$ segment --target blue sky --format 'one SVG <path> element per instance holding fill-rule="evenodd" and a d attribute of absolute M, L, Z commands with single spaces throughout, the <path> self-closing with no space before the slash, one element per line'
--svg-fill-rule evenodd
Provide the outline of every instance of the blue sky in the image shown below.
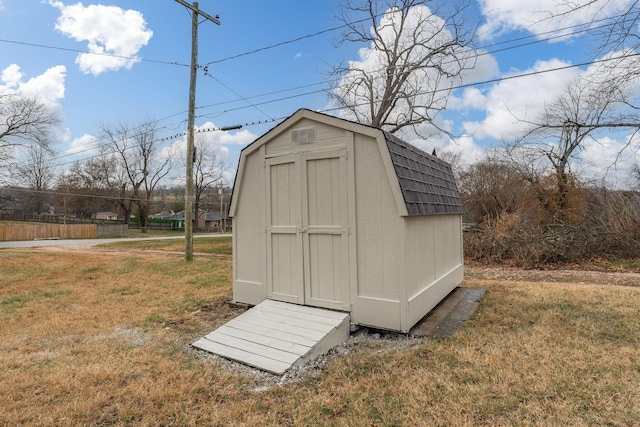
<path fill-rule="evenodd" d="M 108 0 L 103 2 L 55 0 L 0 0 L 0 92 L 16 90 L 43 97 L 62 114 L 65 124 L 53 143 L 63 166 L 92 155 L 100 126 L 126 121 L 132 124 L 148 119 L 160 120 L 159 137 L 170 137 L 186 130 L 191 33 L 191 17 L 185 8 L 173 0 Z M 330 67 L 341 60 L 358 60 L 358 50 L 367 46 L 348 45 L 336 47 L 337 30 L 306 37 L 341 25 L 334 17 L 339 0 L 301 2 L 291 0 L 255 1 L 200 0 L 200 9 L 221 19 L 221 26 L 206 21 L 199 26 L 199 65 L 208 64 L 209 75 L 198 73 L 196 126 L 204 128 L 245 124 L 240 131 L 206 133 L 212 148 L 227 160 L 232 178 L 240 149 L 299 108 L 323 110 L 328 106 L 326 95 L 320 92 Z M 513 113 L 532 118 L 578 73 L 587 72 L 588 66 L 490 84 L 479 84 L 455 93 L 443 117 L 462 138 L 413 141 L 430 152 L 433 148 L 459 151 L 467 163 L 477 160 L 522 126 L 513 117 Z M 594 16 L 593 10 L 562 20 L 535 24 L 544 11 L 556 8 L 556 0 L 479 0 L 475 5 L 475 15 L 483 20 L 481 45 L 487 46 L 521 37 L 532 37 L 521 42 L 545 39 L 559 29 L 584 22 Z M 467 81 L 476 82 L 589 61 L 594 47 L 585 36 L 570 36 L 560 41 L 554 40 L 482 56 Z M 603 175 L 608 157 L 626 142 L 624 134 L 603 139 L 580 154 L 583 161 L 578 168 L 585 175 Z M 615 182 L 623 178 L 636 159 L 628 155 L 616 173 L 607 177 Z M 612 14 L 628 0 L 614 0 L 601 13 Z M 121 57 L 143 59 L 135 61 L 107 56 L 81 54 L 94 49 Z M 303 39 L 235 58 L 235 56 L 299 38 Z M 182 138 L 171 138 L 165 145 L 184 145 Z"/>

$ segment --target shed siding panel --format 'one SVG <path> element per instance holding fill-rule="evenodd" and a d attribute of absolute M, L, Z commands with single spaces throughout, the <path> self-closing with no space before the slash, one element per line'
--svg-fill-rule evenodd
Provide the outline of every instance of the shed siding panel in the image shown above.
<path fill-rule="evenodd" d="M 420 216 L 418 217 L 407 218 L 407 231 L 406 242 L 407 246 L 406 255 L 406 274 L 408 287 L 407 292 L 409 297 L 434 281 L 436 277 L 435 268 L 435 255 L 438 245 L 436 227 L 433 217 Z"/>
<path fill-rule="evenodd" d="M 266 264 L 265 249 L 266 245 L 265 234 L 265 206 L 264 173 L 263 163 L 257 151 L 256 155 L 246 157 L 242 186 L 237 193 L 242 195 L 237 201 L 238 205 L 237 214 L 234 220 L 234 260 L 235 268 L 234 301 L 256 304 L 266 298 L 266 286 L 264 282 L 266 271 Z"/>
<path fill-rule="evenodd" d="M 408 327 L 412 326 L 431 310 L 463 280 L 463 265 L 461 219 L 461 215 L 416 216 L 407 218 L 406 253 L 406 267 L 408 298 L 407 307 Z"/>
<path fill-rule="evenodd" d="M 399 265 L 398 250 L 401 219 L 398 214 L 386 172 L 384 168 L 377 143 L 374 139 L 356 134 L 354 149 L 355 162 L 357 237 L 358 279 L 358 296 L 391 300 L 398 300 L 400 296 L 398 288 Z"/>
<path fill-rule="evenodd" d="M 434 216 L 415 216 L 407 219 L 407 246 L 406 257 L 407 287 L 409 299 L 463 264 L 462 257 L 460 215 L 436 215 Z"/>
<path fill-rule="evenodd" d="M 436 237 L 438 243 L 435 252 L 435 270 L 436 278 L 442 277 L 457 265 L 462 263 L 460 247 L 460 235 L 461 231 L 459 215 L 437 215 L 432 218 L 436 228 Z"/>

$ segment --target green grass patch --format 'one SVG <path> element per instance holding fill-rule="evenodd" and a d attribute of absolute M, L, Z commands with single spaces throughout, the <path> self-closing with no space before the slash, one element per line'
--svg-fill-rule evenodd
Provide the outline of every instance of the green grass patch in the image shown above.
<path fill-rule="evenodd" d="M 27 295 L 14 295 L 0 300 L 0 305 L 6 313 L 14 313 L 18 309 L 22 307 L 28 303 L 31 299 L 31 297 Z"/>
<path fill-rule="evenodd" d="M 232 237 L 203 237 L 201 238 L 194 239 L 194 252 L 222 255 L 232 255 Z"/>
<path fill-rule="evenodd" d="M 61 296 L 72 294 L 73 292 L 69 290 L 58 290 L 54 291 L 45 291 L 41 293 L 42 297 L 48 299 L 55 298 Z"/>
<path fill-rule="evenodd" d="M 157 312 L 149 315 L 145 317 L 143 324 L 144 330 L 147 331 L 162 325 L 167 321 L 166 317 L 162 314 Z"/>
<path fill-rule="evenodd" d="M 170 252 L 184 252 L 185 248 L 184 238 L 168 239 L 149 240 L 139 239 L 133 239 L 125 241 L 103 244 L 98 246 L 108 249 L 135 250 L 148 250 Z M 219 255 L 232 255 L 232 238 L 228 236 L 222 236 L 220 237 L 200 237 L 194 238 L 193 249 L 195 253 L 199 253 Z"/>
<path fill-rule="evenodd" d="M 139 267 L 139 259 L 132 257 L 128 257 L 126 258 L 122 258 L 117 260 L 113 263 L 110 264 L 111 268 L 114 273 L 119 274 L 125 275 L 136 271 L 145 270 L 140 268 Z"/>
<path fill-rule="evenodd" d="M 590 260 L 586 264 L 587 267 L 595 267 L 596 269 L 608 271 L 633 272 L 640 272 L 640 259 L 613 259 L 598 258 Z"/>
<path fill-rule="evenodd" d="M 139 238 L 158 237 L 179 237 L 184 236 L 184 231 L 162 230 L 148 230 L 144 233 L 142 233 L 141 229 L 129 228 L 128 231 L 127 237 L 141 239 Z"/>
<path fill-rule="evenodd" d="M 201 297 L 197 297 L 193 295 L 186 295 L 173 303 L 173 311 L 177 314 L 188 312 L 192 312 L 207 304 L 207 300 Z"/>
<path fill-rule="evenodd" d="M 629 323 L 625 314 L 600 307 L 596 304 L 589 302 L 582 303 L 562 301 L 554 301 L 532 304 L 531 313 L 536 315 L 532 319 L 538 320 L 543 317 L 556 319 L 558 327 L 562 327 L 576 335 L 584 337 L 597 343 L 614 343 L 620 345 L 637 345 L 640 341 L 640 325 L 636 323 Z"/>
<path fill-rule="evenodd" d="M 0 305 L 5 313 L 9 314 L 14 313 L 19 309 L 25 306 L 31 302 L 40 299 L 51 300 L 63 296 L 72 294 L 74 292 L 70 290 L 38 291 L 9 296 L 0 300 Z"/>

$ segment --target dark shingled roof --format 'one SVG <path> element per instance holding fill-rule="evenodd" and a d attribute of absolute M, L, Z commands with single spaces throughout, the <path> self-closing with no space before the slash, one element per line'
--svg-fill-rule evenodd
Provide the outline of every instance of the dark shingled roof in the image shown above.
<path fill-rule="evenodd" d="M 384 134 L 391 157 L 409 215 L 462 214 L 464 210 L 459 194 L 451 167 L 448 163 L 413 146 L 385 131 Z"/>

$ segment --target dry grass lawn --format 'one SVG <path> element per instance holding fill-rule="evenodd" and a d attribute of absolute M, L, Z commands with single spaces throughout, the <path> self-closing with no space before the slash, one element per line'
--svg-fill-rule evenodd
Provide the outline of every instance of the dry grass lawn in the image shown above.
<path fill-rule="evenodd" d="M 204 253 L 187 265 L 180 254 L 151 252 L 54 251 L 42 249 L 0 251 L 0 425 L 447 425 L 636 425 L 640 419 L 640 287 L 610 284 L 605 273 L 600 284 L 573 282 L 569 274 L 559 282 L 508 279 L 472 273 L 464 285 L 488 289 L 474 318 L 452 338 L 441 340 L 419 339 L 402 346 L 388 339 L 354 341 L 343 348 L 342 355 L 311 371 L 301 381 L 279 384 L 277 378 L 255 374 L 192 350 L 189 344 L 243 310 L 231 304 L 231 259 L 211 253 L 227 254 L 230 242 L 196 241 L 195 252 Z"/>

